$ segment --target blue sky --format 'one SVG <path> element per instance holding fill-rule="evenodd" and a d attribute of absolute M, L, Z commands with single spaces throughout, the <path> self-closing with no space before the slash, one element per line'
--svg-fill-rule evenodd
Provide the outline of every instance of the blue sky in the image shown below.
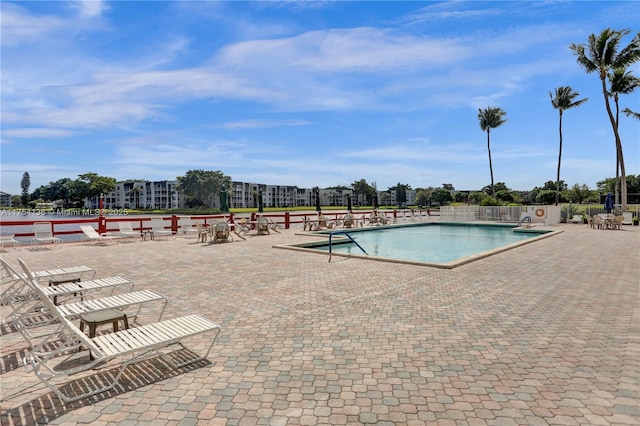
<path fill-rule="evenodd" d="M 605 2 L 551 1 L 523 2 L 321 2 L 91 1 L 1 2 L 1 191 L 19 193 L 23 172 L 31 174 L 31 190 L 55 180 L 88 172 L 124 179 L 172 180 L 192 169 L 220 170 L 234 180 L 305 187 L 347 185 L 363 178 L 383 190 L 399 182 L 415 188 L 453 184 L 456 189 L 478 189 L 490 183 L 486 135 L 478 126 L 477 109 L 495 105 L 506 111 L 508 122 L 491 132 L 491 149 L 495 181 L 517 190 L 527 190 L 555 179 L 558 155 L 558 112 L 551 106 L 549 92 L 567 84 L 590 101 L 563 114 L 562 178 L 570 185 L 580 183 L 595 189 L 596 181 L 615 175 L 615 145 L 597 75 L 587 75 L 577 64 L 569 44 L 586 42 L 589 35 L 607 28 L 640 30 L 640 5 L 637 1 Z M 623 116 L 620 125 L 627 174 L 640 174 L 640 122 Z M 621 98 L 621 106 L 640 111 L 639 92 Z"/>

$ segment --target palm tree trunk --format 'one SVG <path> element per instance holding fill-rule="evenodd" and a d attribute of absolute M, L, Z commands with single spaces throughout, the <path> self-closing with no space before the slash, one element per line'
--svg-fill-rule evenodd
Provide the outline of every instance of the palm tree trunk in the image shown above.
<path fill-rule="evenodd" d="M 559 154 L 558 158 L 557 177 L 556 184 L 555 205 L 557 206 L 559 203 L 560 179 L 561 162 L 562 148 L 563 141 L 562 132 L 562 108 L 559 111 Z"/>
<path fill-rule="evenodd" d="M 490 147 L 490 130 L 488 127 L 487 132 L 487 142 L 489 161 L 490 168 L 491 184 L 492 198 L 496 199 L 495 198 L 495 194 L 494 179 L 493 174 L 492 163 Z"/>
<path fill-rule="evenodd" d="M 606 86 L 605 79 L 601 78 L 603 94 L 604 96 L 606 109 L 614 132 L 618 161 L 616 167 L 620 165 L 621 189 L 621 205 L 622 211 L 626 211 L 627 207 L 627 192 L 626 175 L 621 142 L 616 121 L 612 113 L 608 97 L 608 92 Z"/>

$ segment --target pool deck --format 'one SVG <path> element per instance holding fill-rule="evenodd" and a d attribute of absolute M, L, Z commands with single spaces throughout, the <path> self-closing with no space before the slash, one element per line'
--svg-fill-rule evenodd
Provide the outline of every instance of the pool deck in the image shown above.
<path fill-rule="evenodd" d="M 98 277 L 117 275 L 136 280 L 136 289 L 153 289 L 169 296 L 165 319 L 195 312 L 222 324 L 223 330 L 207 361 L 175 371 L 159 360 L 143 361 L 126 371 L 122 385 L 107 393 L 66 405 L 20 365 L 26 346 L 19 333 L 7 326 L 0 327 L 0 424 L 5 425 L 61 424 L 252 425 L 363 425 L 639 425 L 640 421 L 640 227 L 624 226 L 623 231 L 589 229 L 586 225 L 562 224 L 554 227 L 563 233 L 450 270 L 341 257 L 328 261 L 327 255 L 276 249 L 271 246 L 318 239 L 297 234 L 301 229 L 214 245 L 197 243 L 193 237 L 98 246 L 74 243 L 55 249 L 8 251 L 1 255 L 13 265 L 19 256 L 35 270 L 83 264 L 98 268 Z M 184 345 L 197 353 L 206 348 L 205 340 Z"/>

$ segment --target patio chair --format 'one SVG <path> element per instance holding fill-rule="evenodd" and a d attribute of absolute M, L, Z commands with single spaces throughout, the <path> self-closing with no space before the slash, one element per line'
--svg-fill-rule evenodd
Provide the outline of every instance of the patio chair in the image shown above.
<path fill-rule="evenodd" d="M 617 229 L 622 230 L 622 225 L 624 220 L 624 216 L 622 215 L 619 215 L 615 216 L 611 223 L 611 229 Z"/>
<path fill-rule="evenodd" d="M 248 218 L 242 218 L 234 222 L 233 231 L 237 236 L 243 240 L 246 240 L 245 236 L 248 235 L 251 230 L 251 225 Z"/>
<path fill-rule="evenodd" d="M 197 242 L 204 242 L 207 240 L 209 232 L 207 228 L 202 224 L 200 223 L 196 223 L 197 237 Z"/>
<path fill-rule="evenodd" d="M 62 247 L 62 239 L 53 236 L 52 227 L 51 222 L 34 222 L 33 227 L 34 235 L 31 241 L 32 248 L 35 249 L 38 245 L 43 244 L 52 243 L 56 247 Z"/>
<path fill-rule="evenodd" d="M 197 226 L 197 222 L 195 223 L 191 218 L 187 217 L 180 217 L 179 222 L 181 233 L 186 236 L 193 235 L 199 237 L 200 232 Z"/>
<path fill-rule="evenodd" d="M 113 316 L 113 312 L 117 313 L 116 318 L 122 317 L 126 322 L 128 318 L 137 319 L 144 306 L 151 302 L 158 302 L 163 304 L 159 313 L 158 320 L 162 317 L 168 300 L 166 296 L 151 290 L 141 290 L 98 298 L 94 297 L 96 293 L 84 293 L 80 301 L 61 304 L 54 303 L 63 315 L 70 319 L 79 318 L 82 324 L 86 323 L 95 330 L 94 321 L 89 317 L 97 312 L 104 317 L 106 312 Z M 36 339 L 46 337 L 49 333 L 39 334 L 32 333 L 31 329 L 51 324 L 55 319 L 48 312 L 43 310 L 43 306 L 39 299 L 38 285 L 31 273 L 20 274 L 20 280 L 24 285 L 26 295 L 30 296 L 28 300 L 36 300 L 30 306 L 24 303 L 11 303 L 13 310 L 9 317 L 12 323 L 21 333 L 30 347 L 34 347 Z M 2 267 L 13 275 L 18 275 L 6 261 L 2 260 Z M 25 272 L 29 270 L 23 260 L 18 257 L 18 261 Z"/>
<path fill-rule="evenodd" d="M 25 280 L 31 280 L 39 285 L 42 289 L 54 302 L 58 304 L 58 299 L 68 299 L 72 297 L 79 297 L 83 299 L 96 292 L 103 292 L 108 295 L 112 295 L 116 287 L 121 288 L 128 288 L 130 292 L 134 286 L 134 282 L 117 276 L 85 281 L 80 280 L 84 273 L 89 272 L 95 274 L 95 270 L 84 266 L 72 267 L 42 271 L 30 271 L 30 275 L 18 272 L 7 263 L 4 259 L 0 258 L 3 290 L 0 300 L 3 323 L 7 323 L 24 313 L 35 311 L 41 312 L 41 305 L 33 305 L 33 300 L 37 299 L 36 294 L 32 286 L 26 285 Z M 49 278 L 49 286 L 43 286 L 37 282 L 44 277 Z"/>
<path fill-rule="evenodd" d="M 212 243 L 215 243 L 217 241 L 229 241 L 230 237 L 232 241 L 233 239 L 230 233 L 230 225 L 226 222 L 218 222 L 212 228 Z"/>
<path fill-rule="evenodd" d="M 117 221 L 119 230 L 113 234 L 123 238 L 127 238 L 132 239 L 130 238 L 140 239 L 141 235 L 140 231 L 136 231 L 134 230 L 131 222 L 127 221 Z"/>
<path fill-rule="evenodd" d="M 593 216 L 593 222 L 592 227 L 595 229 L 603 229 L 605 228 L 605 224 L 604 220 L 597 214 Z"/>
<path fill-rule="evenodd" d="M 118 237 L 110 235 L 100 235 L 92 226 L 88 225 L 83 225 L 79 227 L 83 232 L 88 241 L 93 242 L 97 244 L 107 244 L 110 242 L 118 242 Z"/>
<path fill-rule="evenodd" d="M 279 229 L 278 231 L 279 225 L 275 220 L 274 220 L 270 218 L 268 218 L 269 229 L 274 231 L 278 233 L 280 233 Z"/>
<path fill-rule="evenodd" d="M 26 370 L 34 372 L 38 379 L 56 394 L 65 404 L 108 391 L 117 386 L 128 365 L 153 357 L 165 355 L 161 359 L 176 368 L 206 359 L 219 335 L 220 325 L 199 315 L 191 315 L 162 321 L 98 336 L 88 337 L 66 317 L 62 315 L 58 307 L 36 286 L 41 301 L 59 323 L 54 333 L 27 353 L 23 361 Z M 194 355 L 185 359 L 186 355 L 172 356 L 169 352 L 176 346 L 182 348 L 182 341 L 206 333 L 212 334 L 212 338 L 205 355 Z M 120 359 L 120 368 L 116 374 L 95 374 L 83 381 L 81 386 L 68 386 L 64 383 L 76 375 L 102 367 L 111 368 L 109 361 Z M 93 357 L 87 363 L 78 363 L 79 350 L 87 348 Z M 50 350 L 50 342 L 56 339 L 57 349 Z"/>
<path fill-rule="evenodd" d="M 350 228 L 354 227 L 354 216 L 350 213 L 349 213 L 345 215 L 342 220 L 342 224 L 343 228 Z"/>
<path fill-rule="evenodd" d="M 258 218 L 257 225 L 257 234 L 261 235 L 264 234 L 270 234 L 270 231 L 268 218 L 262 216 Z"/>
<path fill-rule="evenodd" d="M 4 250 L 4 246 L 7 245 L 11 244 L 12 245 L 14 249 L 16 249 L 20 250 L 21 246 L 21 242 L 17 240 L 14 239 L 15 234 L 7 234 L 3 235 L 0 235 L 0 251 Z"/>
<path fill-rule="evenodd" d="M 154 239 L 160 237 L 168 237 L 173 236 L 173 232 L 169 229 L 165 229 L 165 223 L 163 219 L 159 217 L 151 218 L 150 225 L 151 223 L 151 230 Z"/>
<path fill-rule="evenodd" d="M 568 221 L 571 223 L 578 223 L 582 224 L 583 222 L 583 217 L 582 215 L 578 215 L 576 214 Z"/>

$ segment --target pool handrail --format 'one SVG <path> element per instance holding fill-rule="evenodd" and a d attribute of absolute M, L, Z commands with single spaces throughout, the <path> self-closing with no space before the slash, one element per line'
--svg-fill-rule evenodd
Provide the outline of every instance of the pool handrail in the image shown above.
<path fill-rule="evenodd" d="M 332 253 L 332 239 L 333 235 L 339 234 L 343 234 L 344 235 L 356 245 L 364 254 L 368 256 L 368 253 L 353 239 L 347 231 L 331 231 L 329 235 L 329 262 L 331 261 Z"/>

